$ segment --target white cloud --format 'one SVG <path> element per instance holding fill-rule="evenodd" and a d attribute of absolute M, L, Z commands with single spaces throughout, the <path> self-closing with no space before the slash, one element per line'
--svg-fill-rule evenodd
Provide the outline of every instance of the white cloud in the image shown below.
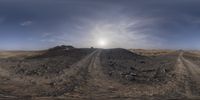
<path fill-rule="evenodd" d="M 43 33 L 42 36 L 44 38 L 48 37 L 52 35 L 52 33 Z"/>
<path fill-rule="evenodd" d="M 58 33 L 60 34 L 56 33 L 51 33 L 47 32 L 49 33 L 43 33 L 41 37 L 41 40 L 39 41 L 44 42 L 55 44 L 58 45 L 62 44 L 66 44 L 66 37 L 64 33 Z"/>
<path fill-rule="evenodd" d="M 91 46 L 98 47 L 98 41 L 99 39 L 103 39 L 107 41 L 107 44 L 105 48 L 119 48 L 117 47 L 126 48 L 154 48 L 161 47 L 163 43 L 163 40 L 155 35 L 151 33 L 148 33 L 148 28 L 143 27 L 147 24 L 143 24 L 146 22 L 151 23 L 155 20 L 149 19 L 145 19 L 141 20 L 136 18 L 130 18 L 126 16 L 119 16 L 121 17 L 110 19 L 111 18 L 95 20 L 87 19 L 80 19 L 81 22 L 82 23 L 71 27 L 73 27 L 73 28 L 63 31 L 62 29 L 62 32 L 58 34 L 50 33 L 46 33 L 42 34 L 42 38 L 41 41 L 43 42 L 47 42 L 55 44 L 60 44 L 73 45 L 77 47 L 89 47 Z"/>
<path fill-rule="evenodd" d="M 119 19 L 110 20 L 106 19 L 98 20 L 90 20 L 86 19 L 85 21 L 82 19 L 84 22 L 84 24 L 80 25 L 75 25 L 76 29 L 74 29 L 69 33 L 74 33 L 72 34 L 67 34 L 67 30 L 65 35 L 64 31 L 62 34 L 56 35 L 54 35 L 50 40 L 48 33 L 44 34 L 45 40 L 45 42 L 49 41 L 50 42 L 54 42 L 58 44 L 69 44 L 79 47 L 89 47 L 91 46 L 98 47 L 98 41 L 99 39 L 103 39 L 107 41 L 107 44 L 105 48 L 119 48 L 117 47 L 126 48 L 152 48 L 161 47 L 163 42 L 163 40 L 155 35 L 151 34 L 147 34 L 149 33 L 145 31 L 148 29 L 142 28 L 143 26 L 144 20 L 137 20 L 133 18 L 123 17 L 119 17 Z M 152 20 L 147 20 L 150 24 Z M 53 41 L 51 39 L 53 39 L 57 41 Z"/>
<path fill-rule="evenodd" d="M 32 21 L 28 20 L 30 21 L 26 21 L 19 24 L 22 26 L 28 26 L 32 24 Z"/>
<path fill-rule="evenodd" d="M 162 41 L 163 40 L 157 37 L 152 34 L 149 34 L 145 32 L 142 31 L 146 30 L 137 29 L 138 25 L 142 25 L 140 23 L 140 21 L 131 19 L 126 17 L 122 18 L 119 19 L 121 20 L 105 21 L 100 21 L 93 24 L 90 31 L 89 31 L 91 38 L 91 40 L 90 45 L 97 46 L 97 40 L 101 38 L 106 39 L 108 43 L 107 48 L 114 48 L 118 47 L 127 48 L 153 48 L 161 46 Z"/>

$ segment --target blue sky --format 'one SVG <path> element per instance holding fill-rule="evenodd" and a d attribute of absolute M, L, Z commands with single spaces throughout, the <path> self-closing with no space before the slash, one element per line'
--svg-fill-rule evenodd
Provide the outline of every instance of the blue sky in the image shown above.
<path fill-rule="evenodd" d="M 103 48 L 114 48 L 118 47 L 125 48 L 141 48 L 150 49 L 154 48 L 161 49 L 200 49 L 200 5 L 200 0 L 135 0 L 0 0 L 0 50 L 30 50 L 45 49 L 54 46 L 63 44 L 68 45 L 72 45 L 76 47 L 99 47 L 98 42 L 100 40 L 105 40 L 108 44 Z"/>

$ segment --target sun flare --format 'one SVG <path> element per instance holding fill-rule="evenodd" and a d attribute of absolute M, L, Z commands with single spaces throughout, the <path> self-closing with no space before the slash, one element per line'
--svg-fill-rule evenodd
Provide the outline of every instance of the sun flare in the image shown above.
<path fill-rule="evenodd" d="M 98 46 L 103 47 L 104 47 L 108 44 L 107 43 L 106 39 L 99 39 L 98 42 Z"/>

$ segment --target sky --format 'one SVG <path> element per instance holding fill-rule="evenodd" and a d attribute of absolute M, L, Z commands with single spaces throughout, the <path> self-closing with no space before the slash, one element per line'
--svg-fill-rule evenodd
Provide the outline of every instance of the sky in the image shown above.
<path fill-rule="evenodd" d="M 44 49 L 58 45 L 72 45 L 79 48 L 95 47 L 102 48 L 133 48 L 156 49 L 200 49 L 200 0 L 0 0 L 0 50 L 33 50 Z"/>

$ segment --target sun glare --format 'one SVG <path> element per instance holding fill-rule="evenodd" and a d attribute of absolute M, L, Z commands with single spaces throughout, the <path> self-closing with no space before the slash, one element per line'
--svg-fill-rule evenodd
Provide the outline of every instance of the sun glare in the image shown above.
<path fill-rule="evenodd" d="M 98 42 L 98 46 L 103 47 L 105 47 L 107 45 L 107 41 L 104 39 L 99 39 Z"/>

